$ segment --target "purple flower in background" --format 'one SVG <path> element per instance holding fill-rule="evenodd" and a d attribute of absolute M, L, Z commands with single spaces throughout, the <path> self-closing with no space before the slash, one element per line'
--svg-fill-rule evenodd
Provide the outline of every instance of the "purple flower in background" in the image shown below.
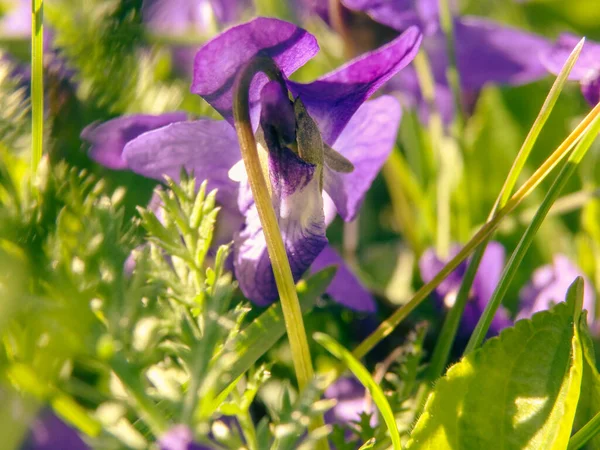
<path fill-rule="evenodd" d="M 158 443 L 161 450 L 211 450 L 211 447 L 204 445 L 194 443 L 193 439 L 193 435 L 190 429 L 185 425 L 178 425 L 173 427 L 164 435 L 159 439 Z"/>
<path fill-rule="evenodd" d="M 292 24 L 275 19 L 258 18 L 245 24 L 229 29 L 202 47 L 196 57 L 192 92 L 202 95 L 227 121 L 201 120 L 175 123 L 142 134 L 125 145 L 122 156 L 128 168 L 142 175 L 161 180 L 165 174 L 177 179 L 181 166 L 193 171 L 198 179 L 208 179 L 210 188 L 219 188 L 222 204 L 235 205 L 245 218 L 244 227 L 234 235 L 234 269 L 242 290 L 248 298 L 262 306 L 277 299 L 277 292 L 262 230 L 244 172 L 232 117 L 233 81 L 238 72 L 257 54 L 271 57 L 284 74 L 286 87 L 295 96 L 292 102 L 280 83 L 268 82 L 265 76 L 257 74 L 250 88 L 251 115 L 272 189 L 272 201 L 276 211 L 295 279 L 299 279 L 326 247 L 325 228 L 334 215 L 330 204 L 346 220 L 352 220 L 356 215 L 366 192 L 393 147 L 400 118 L 400 106 L 391 96 L 365 102 L 370 95 L 412 60 L 420 44 L 420 33 L 413 28 L 383 48 L 363 56 L 309 84 L 291 82 L 286 78 L 316 54 L 318 47 L 314 36 Z M 345 289 L 339 294 L 328 291 L 338 302 L 358 310 L 372 311 L 375 307 L 372 297 L 360 291 L 352 295 Z M 341 260 L 329 250 L 322 255 L 329 262 Z M 340 276 L 349 275 L 342 269 Z"/>
<path fill-rule="evenodd" d="M 488 82 L 503 85 L 519 85 L 528 83 L 544 77 L 547 73 L 538 56 L 550 47 L 550 43 L 543 38 L 534 34 L 501 25 L 481 18 L 464 16 L 454 19 L 454 27 L 458 68 L 462 90 L 465 95 L 463 102 L 467 105 Z M 453 119 L 454 109 L 452 95 L 446 75 L 448 67 L 448 58 L 446 42 L 439 23 L 438 0 L 341 0 L 343 5 L 349 9 L 365 13 L 375 21 L 402 33 L 408 26 L 418 25 L 425 35 L 423 46 L 431 66 L 435 84 L 435 103 L 443 119 L 447 123 Z M 429 113 L 428 107 L 422 96 L 415 69 L 411 66 L 393 78 L 384 89 L 387 92 L 399 95 L 408 106 L 416 108 L 422 118 L 426 121 Z"/>
<path fill-rule="evenodd" d="M 568 289 L 575 279 L 580 276 L 584 278 L 584 288 L 583 309 L 588 310 L 588 323 L 592 324 L 595 316 L 595 294 L 591 282 L 576 265 L 563 255 L 555 255 L 552 264 L 543 266 L 535 270 L 530 281 L 520 292 L 520 310 L 516 319 L 530 318 L 536 312 L 549 309 L 554 305 L 565 300 Z"/>
<path fill-rule="evenodd" d="M 505 251 L 502 245 L 496 242 L 490 242 L 487 247 L 482 259 L 474 280 L 466 307 L 461 320 L 459 335 L 463 337 L 468 337 L 475 327 L 484 309 L 491 298 L 501 276 L 505 260 Z M 468 265 L 468 259 L 448 276 L 435 290 L 435 296 L 439 304 L 448 310 L 454 303 Z M 419 266 L 422 279 L 426 283 L 432 280 L 448 261 L 439 258 L 433 249 L 429 249 L 420 257 Z M 489 330 L 488 335 L 494 335 L 512 323 L 507 310 L 501 306 L 496 313 Z M 453 246 L 449 257 L 455 256 L 460 250 L 460 246 Z"/>
<path fill-rule="evenodd" d="M 579 57 L 570 74 L 569 79 L 579 81 L 582 93 L 587 101 L 594 107 L 600 100 L 600 43 L 591 41 L 587 41 L 584 45 Z M 562 68 L 572 51 L 581 38 L 574 35 L 565 33 L 558 38 L 554 46 L 542 54 L 541 58 L 542 62 L 549 71 L 554 74 L 558 74 Z"/>
<path fill-rule="evenodd" d="M 252 0 L 145 0 L 142 7 L 142 17 L 148 28 L 154 33 L 174 38 L 181 38 L 192 35 L 204 39 L 215 34 L 221 27 L 233 24 L 241 20 L 245 13 L 251 9 Z M 174 64 L 182 74 L 188 74 L 192 73 L 194 57 L 200 45 L 177 45 L 172 48 Z"/>
<path fill-rule="evenodd" d="M 80 437 L 76 431 L 67 425 L 50 411 L 44 411 L 35 419 L 31 426 L 29 434 L 20 450 L 55 450 L 59 449 L 80 450 L 86 450 L 89 448 Z"/>
<path fill-rule="evenodd" d="M 325 421 L 329 424 L 347 424 L 353 421 L 359 421 L 362 413 L 366 412 L 365 389 L 363 385 L 353 378 L 341 378 L 326 389 L 324 396 L 328 399 L 335 399 L 338 403 L 325 413 Z"/>

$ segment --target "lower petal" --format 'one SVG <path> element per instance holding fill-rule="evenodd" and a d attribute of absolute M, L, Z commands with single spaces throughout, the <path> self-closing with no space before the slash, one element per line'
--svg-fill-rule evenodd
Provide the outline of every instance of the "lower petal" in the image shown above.
<path fill-rule="evenodd" d="M 326 291 L 336 302 L 356 311 L 365 312 L 376 312 L 376 304 L 374 299 L 370 292 L 366 289 L 352 272 L 338 253 L 332 247 L 327 246 L 314 261 L 311 267 L 311 272 L 316 272 L 328 266 L 337 266 L 337 271 L 335 276 Z"/>

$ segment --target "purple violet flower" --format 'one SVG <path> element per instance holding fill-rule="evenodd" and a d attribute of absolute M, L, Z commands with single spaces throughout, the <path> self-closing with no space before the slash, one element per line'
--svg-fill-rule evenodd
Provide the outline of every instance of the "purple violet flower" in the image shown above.
<path fill-rule="evenodd" d="M 454 27 L 458 68 L 462 90 L 465 95 L 464 103 L 468 104 L 486 84 L 493 83 L 503 85 L 521 85 L 543 78 L 548 73 L 540 61 L 539 55 L 550 48 L 550 43 L 542 37 L 476 17 L 465 16 L 454 18 Z M 454 113 L 452 94 L 446 76 L 448 65 L 448 59 L 446 42 L 439 23 L 438 0 L 391 0 L 383 2 L 379 0 L 340 0 L 348 9 L 365 13 L 375 21 L 400 32 L 412 25 L 418 25 L 425 35 L 423 46 L 430 62 L 435 84 L 435 99 L 437 108 L 446 124 L 452 120 Z M 426 120 L 429 113 L 427 105 L 422 96 L 415 69 L 411 66 L 396 76 L 384 87 L 385 92 L 399 95 L 407 106 L 416 108 L 422 118 Z"/>
<path fill-rule="evenodd" d="M 529 283 L 521 289 L 519 296 L 520 300 L 520 310 L 516 319 L 530 318 L 536 312 L 549 309 L 554 305 L 565 300 L 568 289 L 577 277 L 581 276 L 584 280 L 584 288 L 583 309 L 588 311 L 588 322 L 591 326 L 595 316 L 595 294 L 591 282 L 576 265 L 563 255 L 555 255 L 552 263 L 541 267 L 535 270 Z"/>
<path fill-rule="evenodd" d="M 582 94 L 589 103 L 594 107 L 600 100 L 600 43 L 591 41 L 587 41 L 584 45 L 580 55 L 570 74 L 569 79 L 577 81 L 580 83 Z M 558 38 L 554 46 L 541 55 L 542 62 L 549 71 L 554 74 L 558 74 L 562 68 L 572 51 L 581 38 L 574 35 L 565 33 Z"/>
<path fill-rule="evenodd" d="M 489 242 L 475 277 L 466 307 L 462 317 L 459 329 L 459 336 L 468 337 L 474 329 L 484 309 L 491 298 L 501 276 L 505 259 L 505 251 L 502 245 L 496 242 Z M 468 265 L 468 261 L 463 263 L 444 280 L 435 290 L 435 297 L 439 305 L 445 309 L 449 309 L 454 303 Z M 424 282 L 430 282 L 444 266 L 448 260 L 441 260 L 435 253 L 434 249 L 427 249 L 420 258 L 419 265 L 421 276 Z M 491 325 L 488 335 L 492 336 L 497 334 L 504 328 L 513 324 L 505 307 L 500 307 L 496 313 Z M 450 253 L 450 257 L 454 256 L 460 251 L 460 246 L 453 246 Z"/>
<path fill-rule="evenodd" d="M 44 411 L 35 419 L 31 426 L 29 435 L 21 447 L 21 450 L 54 450 L 58 449 L 81 450 L 86 450 L 89 448 L 74 429 L 70 427 L 66 424 L 50 411 Z"/>
<path fill-rule="evenodd" d="M 158 442 L 161 450 L 211 450 L 211 447 L 204 445 L 194 443 L 192 431 L 185 425 L 176 425 L 160 438 Z"/>
<path fill-rule="evenodd" d="M 257 18 L 247 23 L 231 28 L 210 41 L 200 49 L 196 57 L 192 91 L 202 96 L 223 115 L 226 121 L 204 119 L 174 123 L 142 134 L 126 144 L 122 154 L 129 170 L 161 181 L 165 174 L 177 179 L 181 166 L 193 171 L 198 179 L 208 179 L 210 188 L 219 187 L 222 205 L 236 205 L 245 218 L 244 227 L 234 235 L 234 271 L 244 294 L 258 305 L 267 305 L 278 297 L 261 227 L 245 175 L 232 118 L 233 84 L 235 76 L 255 55 L 270 56 L 282 72 L 288 89 L 296 99 L 292 102 L 279 83 L 269 82 L 263 74 L 256 76 L 250 88 L 251 114 L 261 153 L 265 161 L 272 190 L 272 197 L 295 279 L 299 279 L 320 256 L 327 243 L 325 228 L 334 215 L 328 205 L 333 205 L 344 220 L 351 220 L 356 216 L 366 192 L 393 147 L 401 114 L 400 106 L 394 98 L 386 96 L 365 102 L 377 89 L 410 62 L 418 50 L 421 35 L 414 27 L 384 47 L 354 60 L 335 71 L 311 83 L 302 84 L 286 80 L 288 76 L 316 54 L 318 46 L 314 37 L 297 26 L 277 19 Z M 340 294 L 328 291 L 335 300 L 356 310 L 371 311 L 375 309 L 374 300 L 362 290 L 351 297 L 345 288 Z M 321 257 L 331 260 L 332 253 L 328 252 Z M 332 285 L 346 287 L 335 280 Z M 340 277 L 349 273 L 342 269 Z"/>

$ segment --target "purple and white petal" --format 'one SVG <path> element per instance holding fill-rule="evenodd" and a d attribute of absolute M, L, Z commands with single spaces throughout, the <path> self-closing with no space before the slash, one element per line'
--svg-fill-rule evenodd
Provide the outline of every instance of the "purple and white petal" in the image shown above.
<path fill-rule="evenodd" d="M 338 212 L 345 221 L 353 220 L 358 212 L 367 191 L 393 149 L 395 143 L 401 116 L 401 109 L 397 100 L 390 96 L 383 96 L 374 100 L 364 103 L 353 116 L 335 142 L 332 147 L 354 164 L 354 171 L 350 173 L 339 173 L 325 167 L 324 182 L 324 189 L 334 202 Z"/>
<path fill-rule="evenodd" d="M 123 151 L 126 144 L 144 133 L 172 123 L 186 121 L 186 112 L 174 112 L 160 115 L 138 115 L 122 116 L 103 123 L 90 125 L 82 131 L 81 138 L 91 144 L 89 155 L 93 160 L 109 168 L 119 170 L 128 169 L 127 163 L 123 157 Z"/>
<path fill-rule="evenodd" d="M 326 291 L 336 302 L 355 311 L 366 312 L 376 312 L 376 306 L 375 300 L 371 294 L 362 284 L 352 272 L 338 253 L 330 246 L 326 246 L 313 263 L 311 267 L 311 274 L 330 266 L 337 266 L 337 271 L 335 276 Z"/>
<path fill-rule="evenodd" d="M 178 181 L 182 167 L 189 173 L 193 172 L 198 181 L 208 180 L 208 189 L 219 189 L 217 199 L 222 205 L 234 208 L 237 202 L 237 184 L 229 178 L 228 171 L 241 157 L 236 133 L 227 122 L 208 119 L 174 123 L 141 135 L 127 144 L 123 152 L 123 158 L 131 170 L 146 177 L 162 181 L 166 175 Z"/>
<path fill-rule="evenodd" d="M 43 411 L 34 421 L 31 425 L 29 433 L 21 449 L 42 450 L 54 450 L 58 449 L 81 450 L 86 450 L 90 448 L 81 438 L 75 429 L 72 428 L 50 411 Z"/>
<path fill-rule="evenodd" d="M 288 85 L 294 96 L 300 96 L 312 118 L 316 121 L 322 134 L 324 142 L 330 145 L 334 143 L 359 107 L 378 89 L 394 75 L 410 63 L 418 51 L 421 42 L 422 36 L 416 27 L 412 27 L 399 37 L 385 46 L 356 58 L 340 68 L 309 84 L 303 84 L 288 81 Z"/>
<path fill-rule="evenodd" d="M 353 421 L 360 421 L 360 415 L 366 411 L 365 390 L 364 386 L 353 378 L 341 378 L 326 389 L 324 396 L 328 399 L 336 399 L 338 403 L 325 414 L 325 421 L 329 424 L 348 424 Z"/>
<path fill-rule="evenodd" d="M 301 160 L 290 150 L 284 147 L 279 155 L 269 155 L 269 170 L 272 188 L 272 200 L 295 282 L 302 276 L 327 244 L 321 192 L 320 193 L 318 168 Z M 245 227 L 234 238 L 234 264 L 236 277 L 245 296 L 260 306 L 268 305 L 279 297 L 262 227 L 260 222 L 256 205 L 252 204 L 247 210 Z"/>
<path fill-rule="evenodd" d="M 214 27 L 214 16 L 210 0 L 145 0 L 142 5 L 142 17 L 147 26 L 152 30 L 157 33 L 170 36 L 182 36 L 188 33 L 201 34 Z"/>
<path fill-rule="evenodd" d="M 233 123 L 232 113 L 233 87 L 236 76 L 245 65 L 254 57 L 259 54 L 271 57 L 284 74 L 288 76 L 303 65 L 317 53 L 319 49 L 316 38 L 306 31 L 290 23 L 276 19 L 259 17 L 248 22 L 231 28 L 211 40 L 200 49 L 195 58 L 193 83 L 190 92 L 200 95 L 218 111 L 228 122 Z M 264 74 L 260 74 L 255 77 L 250 89 L 251 117 L 257 119 L 257 106 L 261 90 L 268 80 Z"/>

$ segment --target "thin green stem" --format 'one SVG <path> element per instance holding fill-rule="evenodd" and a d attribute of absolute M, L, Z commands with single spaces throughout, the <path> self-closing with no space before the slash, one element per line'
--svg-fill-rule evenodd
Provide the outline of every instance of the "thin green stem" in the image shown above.
<path fill-rule="evenodd" d="M 240 147 L 250 186 L 263 230 L 276 284 L 279 294 L 283 315 L 291 350 L 292 359 L 300 390 L 304 389 L 312 380 L 314 373 L 301 309 L 293 277 L 277 219 L 259 158 L 257 146 L 250 119 L 249 106 L 249 90 L 251 82 L 255 75 L 261 72 L 266 74 L 270 80 L 281 83 L 283 89 L 287 91 L 283 76 L 273 60 L 267 57 L 257 56 L 251 60 L 235 79 L 234 91 L 233 114 Z M 326 439 L 318 442 L 319 448 L 329 448 Z M 323 422 L 321 417 L 312 427 L 319 427 Z"/>
<path fill-rule="evenodd" d="M 462 108 L 462 101 L 460 75 L 458 69 L 456 47 L 454 28 L 454 23 L 449 0 L 439 0 L 440 24 L 445 36 L 448 56 L 448 66 L 446 75 L 453 95 L 455 110 L 455 119 L 459 130 L 462 130 L 464 122 L 464 116 Z"/>
<path fill-rule="evenodd" d="M 550 115 L 574 65 L 581 51 L 584 39 L 575 48 L 554 83 L 540 110 L 538 115 L 525 139 L 521 148 L 511 168 L 503 186 L 489 215 L 488 220 L 492 218 L 500 208 L 504 206 L 508 200 L 536 141 L 542 129 Z M 440 333 L 427 374 L 429 380 L 436 380 L 442 373 L 447 363 L 450 352 L 478 269 L 490 239 L 486 239 L 475 251 L 464 276 L 454 304 L 450 310 Z"/>
<path fill-rule="evenodd" d="M 255 427 L 250 414 L 247 408 L 245 408 L 236 416 L 238 420 L 244 436 L 248 450 L 259 450 L 258 445 L 256 431 Z"/>
<path fill-rule="evenodd" d="M 581 448 L 594 437 L 600 433 L 600 411 L 595 416 L 578 431 L 570 438 L 567 450 L 577 450 Z"/>
<path fill-rule="evenodd" d="M 551 207 L 558 197 L 564 187 L 579 165 L 582 159 L 600 132 L 600 118 L 596 118 L 572 153 L 547 193 L 534 218 L 519 242 L 503 272 L 502 276 L 473 333 L 466 347 L 465 354 L 472 352 L 481 345 L 487 333 L 496 312 L 502 301 L 515 274 L 527 251 L 531 245 L 536 234 Z"/>
<path fill-rule="evenodd" d="M 597 105 L 552 154 L 508 201 L 506 205 L 497 212 L 491 220 L 486 223 L 460 251 L 456 256 L 449 261 L 446 265 L 433 279 L 418 290 L 408 303 L 399 308 L 356 348 L 353 353 L 358 358 L 363 357 L 378 343 L 390 334 L 433 290 L 454 270 L 464 261 L 475 248 L 491 235 L 503 218 L 515 209 L 548 175 L 569 152 L 573 145 L 577 143 L 590 124 L 600 115 L 600 105 Z"/>
<path fill-rule="evenodd" d="M 32 69 L 31 78 L 32 126 L 32 173 L 35 174 L 43 153 L 43 132 L 44 120 L 43 116 L 44 112 L 43 83 L 43 0 L 32 0 L 32 27 L 31 50 L 31 65 Z"/>

